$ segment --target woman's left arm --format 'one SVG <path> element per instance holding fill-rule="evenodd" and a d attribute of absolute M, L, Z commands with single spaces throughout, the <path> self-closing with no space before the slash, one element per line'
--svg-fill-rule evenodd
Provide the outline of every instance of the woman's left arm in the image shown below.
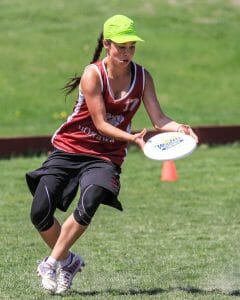
<path fill-rule="evenodd" d="M 150 74 L 145 69 L 145 87 L 143 97 L 143 102 L 146 110 L 149 116 L 154 128 L 158 131 L 163 132 L 168 132 L 172 131 L 181 132 L 191 135 L 198 143 L 198 138 L 189 125 L 181 124 L 176 122 L 164 114 L 161 108 L 158 100 L 156 94 L 154 83 L 152 78 Z"/>

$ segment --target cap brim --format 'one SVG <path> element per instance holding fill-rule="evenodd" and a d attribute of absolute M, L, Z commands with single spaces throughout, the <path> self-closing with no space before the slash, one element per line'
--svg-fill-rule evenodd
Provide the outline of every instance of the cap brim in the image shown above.
<path fill-rule="evenodd" d="M 111 39 L 113 42 L 118 43 L 134 42 L 144 42 L 144 40 L 139 37 L 135 35 L 129 35 L 123 36 L 125 35 L 121 36 L 120 36 L 112 38 Z"/>

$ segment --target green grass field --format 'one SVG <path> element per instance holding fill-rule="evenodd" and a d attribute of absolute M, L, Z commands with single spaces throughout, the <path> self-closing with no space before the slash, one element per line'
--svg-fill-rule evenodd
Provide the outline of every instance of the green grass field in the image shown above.
<path fill-rule="evenodd" d="M 135 61 L 145 66 L 152 74 L 155 80 L 158 97 L 166 114 L 179 121 L 195 125 L 239 124 L 240 116 L 239 108 L 240 80 L 239 57 L 240 45 L 240 28 L 239 24 L 240 8 L 238 0 L 133 0 L 129 1 L 103 0 L 99 1 L 89 0 L 54 0 L 50 1 L 12 0 L 0 0 L 0 84 L 1 88 L 0 101 L 0 136 L 8 136 L 52 134 L 72 109 L 75 98 L 74 94 L 66 103 L 60 90 L 68 78 L 77 73 L 81 73 L 84 67 L 91 60 L 98 35 L 106 18 L 118 13 L 126 14 L 136 20 L 139 33 L 147 42 L 138 45 Z M 134 129 L 151 126 L 142 108 L 135 120 Z"/>
<path fill-rule="evenodd" d="M 43 293 L 36 273 L 37 261 L 48 255 L 49 251 L 38 236 L 29 219 L 31 196 L 26 186 L 24 176 L 26 172 L 40 166 L 46 156 L 0 159 L 0 299 L 40 300 L 45 299 L 73 299 L 106 300 L 117 299 L 210 300 L 239 299 L 240 295 L 240 223 L 239 218 L 240 144 L 213 147 L 201 146 L 190 156 L 176 162 L 179 180 L 173 183 L 160 182 L 161 164 L 147 159 L 135 147 L 131 147 L 122 173 L 120 198 L 125 210 L 121 213 L 105 206 L 101 206 L 88 231 L 72 249 L 85 257 L 87 265 L 83 273 L 77 276 L 71 292 L 65 297 L 53 296 Z M 155 80 L 158 97 L 164 111 L 175 120 L 193 125 L 216 125 L 239 124 L 240 64 L 240 0 L 124 0 L 120 1 L 112 0 L 54 0 L 50 1 L 12 0 L 0 0 L 0 87 L 0 136 L 11 136 L 52 134 L 71 111 L 76 96 L 72 95 L 66 102 L 60 89 L 74 73 L 81 73 L 84 67 L 91 59 L 101 27 L 106 18 L 119 13 L 128 15 L 136 21 L 139 35 L 147 41 L 138 45 L 135 61 L 145 66 L 152 74 Z M 132 128 L 151 127 L 144 110 L 140 109 Z M 57 213 L 61 223 L 75 207 L 77 198 L 67 214 Z"/>
<path fill-rule="evenodd" d="M 113 299 L 185 299 L 205 299 L 209 300 L 240 299 L 240 271 L 239 238 L 240 230 L 239 211 L 240 207 L 239 200 L 240 196 L 239 187 L 240 178 L 239 171 L 240 164 L 239 159 L 240 145 L 236 144 L 231 146 L 208 147 L 200 146 L 191 156 L 175 162 L 179 177 L 179 181 L 170 183 L 160 181 L 161 163 L 146 159 L 135 147 L 130 148 L 129 155 L 123 168 L 120 198 L 125 209 L 122 213 L 105 206 L 101 206 L 86 234 L 75 245 L 73 250 L 83 255 L 87 264 L 85 270 L 76 277 L 72 291 L 63 299 L 96 299 L 100 300 Z M 36 273 L 37 261 L 50 253 L 39 237 L 29 220 L 29 211 L 31 203 L 31 196 L 27 189 L 24 179 L 25 172 L 38 167 L 46 157 L 41 157 L 17 158 L 9 160 L 0 160 L 1 175 L 0 186 L 0 299 L 62 299 L 62 297 L 48 295 L 42 292 Z M 63 221 L 76 205 L 76 198 L 68 213 L 58 213 L 59 220 Z"/>

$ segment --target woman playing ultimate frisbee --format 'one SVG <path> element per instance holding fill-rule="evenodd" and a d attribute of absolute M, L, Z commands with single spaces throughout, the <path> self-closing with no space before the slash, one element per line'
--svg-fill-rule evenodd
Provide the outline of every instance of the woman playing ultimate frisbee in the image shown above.
<path fill-rule="evenodd" d="M 122 211 L 122 206 L 118 199 L 121 168 L 129 142 L 136 143 L 143 151 L 145 130 L 135 134 L 131 134 L 131 122 L 142 101 L 155 129 L 160 132 L 181 131 L 198 139 L 189 126 L 180 124 L 165 116 L 160 107 L 156 94 L 153 80 L 150 74 L 141 66 L 132 61 L 137 43 L 143 41 L 136 33 L 134 22 L 126 16 L 116 15 L 107 20 L 104 24 L 103 31 L 98 40 L 98 44 L 91 63 L 85 69 L 81 78 L 77 77 L 73 78 L 65 87 L 67 94 L 79 86 L 79 96 L 72 113 L 52 137 L 52 142 L 54 150 L 40 168 L 26 174 L 26 179 L 33 198 L 31 213 L 31 220 L 46 244 L 52 249 L 50 254 L 39 264 L 37 269 L 42 281 L 43 288 L 53 293 L 63 293 L 70 289 L 74 277 L 85 264 L 81 257 L 70 251 L 71 247 L 87 228 L 100 204 L 106 204 Z M 80 198 L 75 210 L 61 226 L 54 216 L 56 208 L 66 211 L 76 195 L 79 185 L 81 190 Z M 103 47 L 106 51 L 106 57 L 98 61 Z"/>

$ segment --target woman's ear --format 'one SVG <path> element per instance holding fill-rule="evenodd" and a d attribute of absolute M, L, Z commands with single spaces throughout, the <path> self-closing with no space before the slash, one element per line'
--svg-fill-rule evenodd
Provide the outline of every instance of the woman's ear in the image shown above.
<path fill-rule="evenodd" d="M 107 40 L 103 40 L 103 46 L 105 49 L 109 49 L 111 42 L 112 41 Z"/>

